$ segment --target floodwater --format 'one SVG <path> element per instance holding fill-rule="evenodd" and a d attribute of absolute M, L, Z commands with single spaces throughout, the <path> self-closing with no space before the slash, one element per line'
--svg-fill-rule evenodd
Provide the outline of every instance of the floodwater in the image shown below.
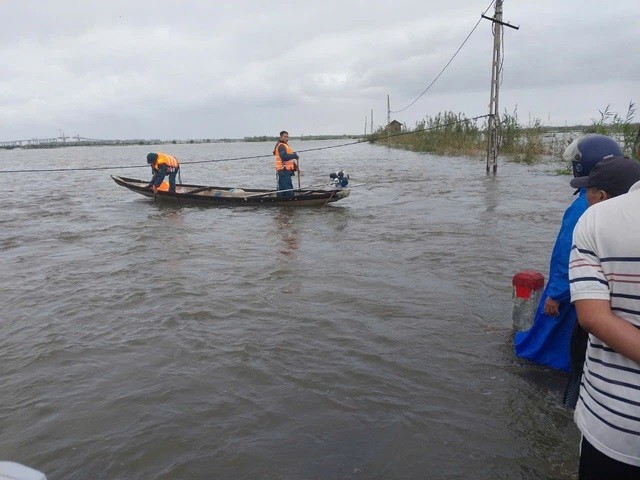
<path fill-rule="evenodd" d="M 547 274 L 549 256 L 563 212 L 572 198 L 567 176 L 555 176 L 555 165 L 527 166 L 500 161 L 498 177 L 486 176 L 483 159 L 438 157 L 365 144 L 301 153 L 302 186 L 325 183 L 330 172 L 345 168 L 357 184 L 348 199 L 320 208 L 215 208 L 162 206 L 114 184 L 108 174 L 148 179 L 147 151 L 168 151 L 184 162 L 269 154 L 271 142 L 117 147 L 72 147 L 44 150 L 0 150 L 0 170 L 113 165 L 113 171 L 2 174 L 0 317 L 0 460 L 13 460 L 43 471 L 50 479 L 350 479 L 570 479 L 576 473 L 579 435 L 570 413 L 561 406 L 564 375 L 513 358 L 511 330 L 511 276 L 520 269 L 535 268 Z M 269 188 L 276 185 L 272 158 L 183 165 L 181 178 L 187 183 Z M 306 150 L 345 142 L 293 142 L 293 149 Z M 117 167 L 140 164 L 139 170 Z"/>

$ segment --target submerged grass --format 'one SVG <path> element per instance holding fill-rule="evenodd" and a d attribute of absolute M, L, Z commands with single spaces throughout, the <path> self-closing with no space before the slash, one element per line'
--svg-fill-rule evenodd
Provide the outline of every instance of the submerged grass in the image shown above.
<path fill-rule="evenodd" d="M 640 140 L 639 124 L 633 122 L 636 109 L 634 103 L 630 102 L 625 117 L 613 112 L 609 105 L 601 112 L 599 120 L 593 120 L 591 125 L 555 127 L 543 126 L 540 118 L 529 118 L 527 124 L 521 123 L 518 117 L 517 108 L 511 113 L 505 111 L 499 118 L 499 150 L 509 161 L 528 164 L 540 163 L 554 157 L 561 158 L 563 151 L 572 140 L 585 133 L 599 133 L 612 136 L 622 143 L 625 155 L 637 157 L 637 147 Z M 391 147 L 443 155 L 455 155 L 484 156 L 486 152 L 486 140 L 487 122 L 467 117 L 464 113 L 457 113 L 446 111 L 417 122 L 413 129 L 402 126 L 394 130 L 380 128 L 369 137 L 371 141 L 388 142 Z M 558 169 L 557 174 L 571 173 L 570 164 L 568 168 Z"/>
<path fill-rule="evenodd" d="M 409 134 L 390 137 L 389 142 L 390 146 L 409 150 L 433 153 L 443 155 L 472 155 L 481 151 L 484 140 L 484 135 L 476 120 L 471 119 L 462 113 L 455 113 L 450 111 L 431 116 L 418 122 L 413 130 L 404 129 L 388 132 L 394 134 L 403 132 Z M 381 128 L 374 135 L 382 140 L 386 141 L 387 130 Z"/>
<path fill-rule="evenodd" d="M 415 127 L 410 130 L 404 127 L 399 130 L 389 132 L 391 136 L 388 140 L 390 146 L 415 151 L 427 152 L 442 155 L 484 155 L 486 151 L 486 140 L 487 122 L 467 117 L 464 113 L 457 113 L 449 111 L 430 116 L 416 123 Z M 544 133 L 539 119 L 535 119 L 525 126 L 519 123 L 516 110 L 511 114 L 506 112 L 500 118 L 499 148 L 502 153 L 510 156 L 511 161 L 526 163 L 534 163 L 540 156 L 550 154 L 549 147 L 543 140 Z M 387 141 L 387 129 L 380 128 L 372 137 L 381 142 Z"/>
<path fill-rule="evenodd" d="M 640 139 L 640 129 L 637 123 L 632 123 L 636 112 L 635 102 L 630 101 L 627 110 L 626 114 L 623 118 L 619 113 L 611 111 L 611 106 L 607 105 L 604 110 L 598 110 L 600 115 L 599 119 L 592 119 L 592 124 L 588 132 L 609 135 L 615 138 L 622 144 L 623 152 L 627 156 L 638 159 L 638 154 L 637 149 Z"/>

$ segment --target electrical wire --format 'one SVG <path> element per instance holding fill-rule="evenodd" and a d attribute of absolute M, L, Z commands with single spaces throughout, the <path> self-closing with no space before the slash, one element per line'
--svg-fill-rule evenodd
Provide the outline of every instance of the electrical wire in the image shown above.
<path fill-rule="evenodd" d="M 409 104 L 403 108 L 399 110 L 394 111 L 390 111 L 390 113 L 400 113 L 406 110 L 416 103 L 423 96 L 424 96 L 440 77 L 449 66 L 466 43 L 482 21 L 482 16 L 481 16 L 475 25 L 466 37 L 460 46 L 453 55 L 444 67 L 431 83 L 427 87 L 420 95 Z M 485 10 L 482 15 L 484 15 L 493 5 L 495 0 L 492 0 L 488 7 Z"/>
<path fill-rule="evenodd" d="M 308 149 L 297 150 L 297 153 L 303 153 L 338 148 L 365 143 L 372 143 L 380 140 L 429 131 L 470 121 L 474 121 L 491 116 L 486 114 L 470 118 L 459 120 L 428 128 L 415 131 L 402 132 L 391 134 L 383 134 L 377 137 L 372 137 L 337 145 L 333 145 Z M 148 165 L 124 165 L 118 166 L 110 165 L 112 166 L 96 167 L 60 168 L 42 169 L 29 169 L 7 170 L 0 170 L 0 174 L 7 173 L 30 173 L 53 172 L 88 171 L 96 171 L 138 168 L 148 168 Z M 180 165 L 186 165 L 223 162 L 267 158 L 273 158 L 273 154 L 267 154 L 265 155 L 212 159 L 206 160 L 186 161 L 180 162 Z"/>

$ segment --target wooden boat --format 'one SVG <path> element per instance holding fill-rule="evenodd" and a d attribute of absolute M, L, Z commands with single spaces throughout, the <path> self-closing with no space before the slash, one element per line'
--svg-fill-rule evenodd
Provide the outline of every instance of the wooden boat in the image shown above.
<path fill-rule="evenodd" d="M 297 189 L 293 191 L 294 195 L 289 197 L 278 197 L 276 191 L 263 189 L 245 189 L 226 187 L 178 184 L 175 193 L 159 190 L 155 193 L 147 187 L 148 181 L 128 178 L 112 175 L 111 177 L 117 184 L 142 195 L 158 201 L 182 204 L 215 205 L 225 206 L 236 205 L 257 205 L 266 206 L 270 205 L 303 206 L 320 206 L 340 200 L 349 196 L 350 192 L 349 188 L 323 190 L 311 189 Z"/>

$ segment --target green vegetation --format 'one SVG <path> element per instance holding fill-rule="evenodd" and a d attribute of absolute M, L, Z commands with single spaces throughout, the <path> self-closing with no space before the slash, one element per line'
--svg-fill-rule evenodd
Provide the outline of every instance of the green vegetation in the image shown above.
<path fill-rule="evenodd" d="M 311 135 L 295 137 L 290 137 L 291 140 L 301 141 L 312 140 L 322 140 L 345 139 L 356 139 L 361 138 L 361 136 L 355 135 L 350 135 L 345 134 L 341 135 Z M 277 142 L 280 138 L 277 136 L 270 136 L 265 135 L 261 136 L 244 137 L 242 141 L 247 142 Z"/>
<path fill-rule="evenodd" d="M 640 138 L 640 124 L 633 122 L 636 110 L 634 102 L 630 101 L 624 118 L 617 113 L 612 111 L 610 105 L 607 105 L 604 110 L 598 110 L 600 115 L 600 119 L 592 119 L 592 125 L 585 127 L 570 127 L 577 131 L 583 134 L 590 133 L 595 133 L 612 136 L 622 145 L 623 154 L 631 158 L 640 159 L 638 156 L 638 149 Z M 556 170 L 556 175 L 572 175 L 572 169 L 570 163 L 564 167 Z"/>
<path fill-rule="evenodd" d="M 572 175 L 573 173 L 571 165 L 564 166 L 566 167 L 556 169 L 555 174 L 558 175 Z"/>
<path fill-rule="evenodd" d="M 29 149 L 46 149 L 72 147 L 83 146 L 118 146 L 141 145 L 155 145 L 167 142 L 157 139 L 131 139 L 129 140 L 88 140 L 61 142 L 56 141 L 52 142 L 30 143 L 23 144 L 1 145 L 0 149 L 7 149 L 7 150 L 16 148 Z"/>
<path fill-rule="evenodd" d="M 640 135 L 640 130 L 637 123 L 632 123 L 636 110 L 634 102 L 630 101 L 624 118 L 617 113 L 611 111 L 610 105 L 607 105 L 604 110 L 599 110 L 600 116 L 599 120 L 594 119 L 589 132 L 613 136 L 623 145 L 623 153 L 633 158 L 637 158 L 637 148 Z"/>
<path fill-rule="evenodd" d="M 640 124 L 634 121 L 636 110 L 634 102 L 630 100 L 625 116 L 614 112 L 609 105 L 599 111 L 599 119 L 593 119 L 591 125 L 544 126 L 539 118 L 529 118 L 526 124 L 520 121 L 516 107 L 512 113 L 505 110 L 499 120 L 499 151 L 508 161 L 529 164 L 561 158 L 566 146 L 578 136 L 588 133 L 598 133 L 612 136 L 622 144 L 625 155 L 638 159 L 638 147 L 640 143 Z M 366 140 L 380 144 L 388 142 L 391 147 L 443 155 L 465 155 L 483 158 L 486 154 L 486 141 L 487 121 L 467 117 L 464 113 L 446 111 L 417 122 L 414 128 L 410 129 L 395 121 L 386 128 L 379 128 L 375 133 L 366 136 Z M 177 144 L 251 142 L 276 142 L 279 137 L 263 135 L 236 139 L 232 138 L 173 140 L 147 139 L 117 140 L 92 140 L 73 142 L 36 142 L 32 144 L 7 142 L 0 147 L 5 149 L 20 148 L 57 148 L 71 146 L 116 145 L 152 145 L 164 143 Z M 362 139 L 360 135 L 309 135 L 290 138 L 296 141 Z M 557 170 L 558 174 L 571 174 L 571 165 Z"/>
<path fill-rule="evenodd" d="M 403 129 L 399 132 L 389 132 L 389 144 L 394 147 L 415 151 L 428 152 L 443 155 L 483 155 L 486 150 L 486 144 L 485 133 L 488 125 L 485 120 L 479 126 L 479 121 L 468 117 L 463 113 L 456 113 L 450 111 L 431 116 L 417 123 L 413 130 Z M 542 155 L 552 154 L 543 140 L 543 132 L 539 118 L 535 119 L 525 126 L 520 124 L 516 111 L 511 114 L 505 111 L 500 120 L 500 151 L 504 154 L 510 155 L 513 161 L 528 163 L 533 163 Z M 383 142 L 387 140 L 387 130 L 380 128 L 375 134 L 368 138 L 372 141 Z"/>
<path fill-rule="evenodd" d="M 264 135 L 262 136 L 261 136 L 244 137 L 243 141 L 246 142 L 274 142 L 278 141 L 279 137 L 275 136 L 270 136 Z"/>
<path fill-rule="evenodd" d="M 308 135 L 297 137 L 293 137 L 294 139 L 302 141 L 313 140 L 331 140 L 338 139 L 342 140 L 347 139 L 359 139 L 362 137 L 359 135 L 353 135 L 343 134 L 341 135 Z"/>
<path fill-rule="evenodd" d="M 239 138 L 222 138 L 214 139 L 210 138 L 192 139 L 143 139 L 121 140 L 99 140 L 101 139 L 61 142 L 56 140 L 48 141 L 39 141 L 31 143 L 19 142 L 8 142 L 4 145 L 0 145 L 0 149 L 26 148 L 31 149 L 60 148 L 78 146 L 133 145 L 156 145 L 169 143 L 174 145 L 179 144 L 223 143 L 248 142 L 276 142 L 279 137 L 275 136 L 258 136 Z M 345 134 L 341 135 L 314 135 L 295 137 L 290 138 L 295 141 L 318 140 L 345 139 L 361 139 L 360 135 L 352 135 Z"/>
<path fill-rule="evenodd" d="M 533 164 L 540 160 L 544 156 L 554 155 L 556 146 L 553 142 L 545 142 L 543 129 L 539 118 L 530 119 L 527 125 L 521 124 L 518 119 L 516 106 L 512 115 L 505 111 L 501 119 L 500 128 L 500 151 L 505 154 L 510 156 L 509 160 L 520 163 Z"/>
<path fill-rule="evenodd" d="M 417 123 L 415 128 L 410 131 L 403 129 L 399 132 L 389 132 L 389 144 L 394 147 L 415 151 L 427 152 L 445 155 L 459 154 L 466 155 L 472 155 L 481 151 L 483 143 L 483 134 L 476 120 L 468 119 L 464 113 L 443 112 L 433 117 L 429 117 Z M 381 143 L 387 140 L 387 130 L 380 128 L 369 140 L 379 139 Z"/>
<path fill-rule="evenodd" d="M 506 111 L 500 116 L 499 147 L 500 153 L 506 156 L 508 161 L 530 164 L 561 157 L 567 145 L 578 136 L 588 133 L 598 133 L 612 136 L 620 142 L 626 155 L 637 157 L 637 147 L 640 140 L 640 124 L 633 122 L 636 109 L 634 103 L 630 102 L 625 116 L 612 112 L 609 105 L 601 112 L 599 120 L 593 120 L 591 125 L 581 125 L 558 127 L 544 126 L 539 118 L 530 118 L 525 125 L 518 119 L 517 106 L 512 113 Z M 485 119 L 480 125 L 478 120 L 468 117 L 464 114 L 450 111 L 429 116 L 417 123 L 413 130 L 402 126 L 397 130 L 379 128 L 374 134 L 367 137 L 369 141 L 381 143 L 388 142 L 390 146 L 414 151 L 427 152 L 442 155 L 459 155 L 484 156 L 486 151 L 486 137 L 487 123 Z M 559 174 L 572 173 L 570 167 L 557 170 Z"/>

